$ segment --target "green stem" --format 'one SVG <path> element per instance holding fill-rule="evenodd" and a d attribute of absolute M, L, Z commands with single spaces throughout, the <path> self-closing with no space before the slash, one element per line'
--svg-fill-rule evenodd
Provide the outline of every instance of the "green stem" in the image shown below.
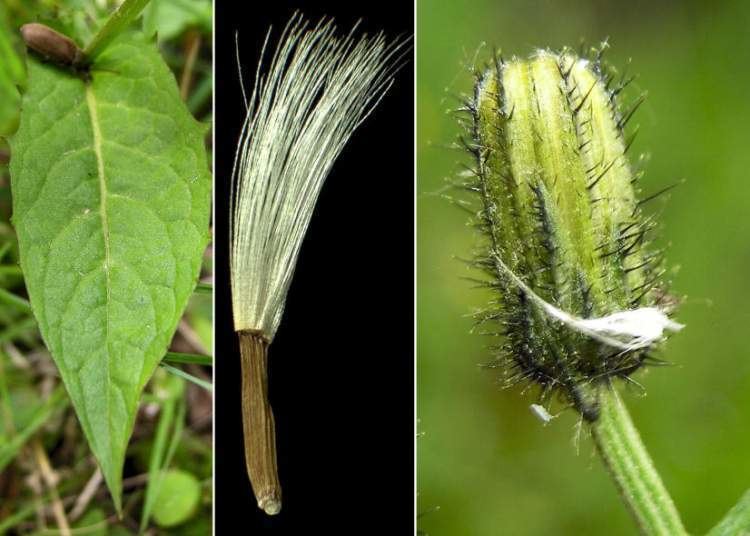
<path fill-rule="evenodd" d="M 732 536 L 750 533 L 750 490 L 748 490 L 740 499 L 736 505 L 729 511 L 722 521 L 709 532 L 707 536 Z"/>
<path fill-rule="evenodd" d="M 213 292 L 213 285 L 209 283 L 198 282 L 195 289 L 195 293 L 208 294 L 214 293 Z"/>
<path fill-rule="evenodd" d="M 209 366 L 213 366 L 213 360 L 212 356 L 196 354 L 173 352 L 167 352 L 161 361 L 169 363 L 191 364 L 195 364 Z"/>
<path fill-rule="evenodd" d="M 623 500 L 635 518 L 642 533 L 648 535 L 678 536 L 687 534 L 683 526 L 678 512 L 647 452 L 625 406 L 614 388 L 604 386 L 599 392 L 600 414 L 598 419 L 591 427 L 593 437 L 598 451 L 617 487 Z"/>
<path fill-rule="evenodd" d="M 131 22 L 135 20 L 150 0 L 125 0 L 117 10 L 108 19 L 104 25 L 94 37 L 84 51 L 85 56 L 91 60 L 95 59 L 97 55 L 105 49 L 107 45 L 125 29 Z"/>

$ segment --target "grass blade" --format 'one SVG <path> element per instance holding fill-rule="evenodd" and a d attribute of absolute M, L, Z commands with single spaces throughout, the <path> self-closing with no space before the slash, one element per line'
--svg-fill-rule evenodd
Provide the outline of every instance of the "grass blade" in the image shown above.
<path fill-rule="evenodd" d="M 210 392 L 213 391 L 212 384 L 206 381 L 196 377 L 178 368 L 172 366 L 165 363 L 161 363 L 161 366 L 170 373 L 182 378 L 195 384 Z"/>
<path fill-rule="evenodd" d="M 148 526 L 154 504 L 159 495 L 164 475 L 170 464 L 180 440 L 184 426 L 186 407 L 184 396 L 184 384 L 180 379 L 181 389 L 175 389 L 173 394 L 162 404 L 162 411 L 157 428 L 149 466 L 149 478 L 146 490 L 140 526 L 140 533 L 144 532 Z"/>
<path fill-rule="evenodd" d="M 212 356 L 195 354 L 174 352 L 167 352 L 161 362 L 166 363 L 195 364 L 209 366 L 213 366 L 213 360 Z"/>
<path fill-rule="evenodd" d="M 14 306 L 19 309 L 23 311 L 30 312 L 32 311 L 30 303 L 25 299 L 18 296 L 12 293 L 5 289 L 0 288 L 0 302 L 10 305 Z"/>

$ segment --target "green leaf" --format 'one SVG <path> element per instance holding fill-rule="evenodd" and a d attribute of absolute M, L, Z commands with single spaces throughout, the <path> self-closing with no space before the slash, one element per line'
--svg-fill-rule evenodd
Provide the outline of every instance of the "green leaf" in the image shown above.
<path fill-rule="evenodd" d="M 74 525 L 75 533 L 85 534 L 88 536 L 106 536 L 108 533 L 108 526 L 107 517 L 103 510 L 96 508 L 91 509 Z"/>
<path fill-rule="evenodd" d="M 11 173 L 15 224 L 18 236 L 20 257 L 33 310 L 46 343 L 62 375 L 84 431 L 104 475 L 116 505 L 120 509 L 122 466 L 142 389 L 161 360 L 195 285 L 208 239 L 211 182 L 203 138 L 207 129 L 191 117 L 180 99 L 176 81 L 152 44 L 136 33 L 119 37 L 96 59 L 87 78 L 30 57 L 28 64 L 28 88 L 24 96 L 20 127 L 12 143 Z"/>
<path fill-rule="evenodd" d="M 190 28 L 196 28 L 205 34 L 210 35 L 212 28 L 212 2 L 208 0 L 152 0 L 144 12 L 144 32 L 148 35 L 158 34 L 159 41 L 170 40 L 179 36 Z"/>
<path fill-rule="evenodd" d="M 185 522 L 195 513 L 200 501 L 200 483 L 192 474 L 178 470 L 170 470 L 165 473 L 161 483 L 159 494 L 153 506 L 153 517 L 155 522 L 162 527 L 172 527 Z"/>
<path fill-rule="evenodd" d="M 4 5 L 0 5 L 0 58 L 3 58 L 0 62 L 0 136 L 6 136 L 11 134 L 17 126 L 20 109 L 20 97 L 17 86 L 23 82 L 24 74 L 23 64 L 16 50 L 16 39 L 11 28 Z"/>

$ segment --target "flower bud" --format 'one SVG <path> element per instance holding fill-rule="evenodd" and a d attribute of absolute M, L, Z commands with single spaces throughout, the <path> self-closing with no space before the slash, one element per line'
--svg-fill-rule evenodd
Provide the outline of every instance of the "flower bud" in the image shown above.
<path fill-rule="evenodd" d="M 497 291 L 497 302 L 477 317 L 483 322 L 499 322 L 502 327 L 501 363 L 511 382 L 523 380 L 539 385 L 543 403 L 556 391 L 589 421 L 597 420 L 596 385 L 616 377 L 627 378 L 649 360 L 649 351 L 662 340 L 664 330 L 675 331 L 683 327 L 668 319 L 661 302 L 665 295 L 660 255 L 648 250 L 648 235 L 654 224 L 642 216 L 633 186 L 636 178 L 626 156 L 628 145 L 622 130 L 642 99 L 623 112 L 616 100 L 625 83 L 613 86 L 614 74 L 605 72 L 597 56 L 583 59 L 564 49 L 560 54 L 541 50 L 528 60 L 495 61 L 477 77 L 473 98 L 466 107 L 471 115 L 469 149 L 475 160 L 469 188 L 480 196 L 482 205 L 477 220 L 487 243 L 476 263 L 491 275 L 491 287 Z"/>

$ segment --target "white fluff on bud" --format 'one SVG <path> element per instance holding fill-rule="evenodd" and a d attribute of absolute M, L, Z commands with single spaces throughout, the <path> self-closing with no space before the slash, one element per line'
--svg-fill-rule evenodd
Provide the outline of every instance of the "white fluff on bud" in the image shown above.
<path fill-rule="evenodd" d="M 545 407 L 539 404 L 531 404 L 530 409 L 535 416 L 545 425 L 552 421 L 556 417 L 549 413 Z"/>
<path fill-rule="evenodd" d="M 496 263 L 525 294 L 529 298 L 539 305 L 548 315 L 569 327 L 602 343 L 621 350 L 624 352 L 647 348 L 664 339 L 665 331 L 674 332 L 681 331 L 685 326 L 670 319 L 664 311 L 657 307 L 645 307 L 632 310 L 619 311 L 603 317 L 584 319 L 566 312 L 549 303 L 539 296 L 514 273 L 505 264 L 499 256 L 495 256 Z"/>
<path fill-rule="evenodd" d="M 645 307 L 632 310 L 620 311 L 603 317 L 586 319 L 578 318 L 559 309 L 544 301 L 543 307 L 548 314 L 566 325 L 607 345 L 626 351 L 646 348 L 664 339 L 664 331 L 677 332 L 685 326 L 668 318 L 664 311 L 655 307 Z"/>

